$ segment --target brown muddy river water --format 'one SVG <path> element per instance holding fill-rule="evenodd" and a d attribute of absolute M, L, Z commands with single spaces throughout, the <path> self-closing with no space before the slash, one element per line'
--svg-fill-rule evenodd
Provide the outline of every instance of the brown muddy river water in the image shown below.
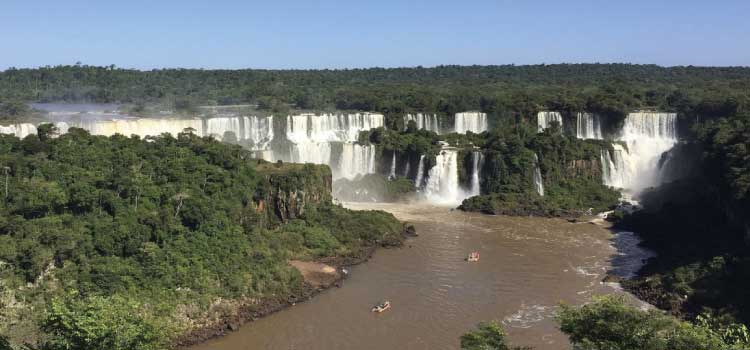
<path fill-rule="evenodd" d="M 586 223 L 569 223 L 563 220 L 493 216 L 461 212 L 422 204 L 392 204 L 348 203 L 347 207 L 354 209 L 381 209 L 415 225 L 420 236 L 409 240 L 402 249 L 379 249 L 368 263 L 354 267 L 342 287 L 329 290 L 308 301 L 243 326 L 239 331 L 194 347 L 195 350 L 296 349 L 458 349 L 460 335 L 471 329 L 480 321 L 497 320 L 503 323 L 513 344 L 532 346 L 536 349 L 569 349 L 566 337 L 558 331 L 553 317 L 556 305 L 562 302 L 578 304 L 586 302 L 592 295 L 616 292 L 616 288 L 599 283 L 615 258 L 619 261 L 612 233 L 602 227 Z M 383 298 L 391 301 L 392 308 L 381 314 L 371 313 L 370 308 Z M 622 235 L 617 245 L 629 250 L 635 242 L 631 236 Z M 473 250 L 479 251 L 481 259 L 476 264 L 463 261 Z M 629 260 L 641 261 L 638 256 L 615 263 L 627 267 Z"/>

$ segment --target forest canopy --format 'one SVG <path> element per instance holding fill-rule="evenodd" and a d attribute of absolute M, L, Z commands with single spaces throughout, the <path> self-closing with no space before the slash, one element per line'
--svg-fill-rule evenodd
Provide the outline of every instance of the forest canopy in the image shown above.
<path fill-rule="evenodd" d="M 273 164 L 255 160 L 242 148 L 186 133 L 154 137 L 92 136 L 82 129 L 74 129 L 56 138 L 54 128 L 42 127 L 39 135 L 30 135 L 22 140 L 10 135 L 0 135 L 0 173 L 2 180 L 0 207 L 0 333 L 17 346 L 27 341 L 42 349 L 161 349 L 214 315 L 219 304 L 222 317 L 230 316 L 244 305 L 258 305 L 257 299 L 284 302 L 292 295 L 302 295 L 304 285 L 300 274 L 286 262 L 291 259 L 311 260 L 323 257 L 357 258 L 376 245 L 399 244 L 403 227 L 392 215 L 378 211 L 354 212 L 330 203 L 330 170 L 326 166 Z M 290 191 L 300 191 L 318 199 L 302 202 L 302 195 L 297 197 L 300 207 L 291 215 L 281 216 L 276 204 Z"/>
<path fill-rule="evenodd" d="M 0 101 L 49 102 L 77 102 L 166 103 L 177 109 L 189 110 L 194 105 L 223 105 L 243 103 L 255 104 L 261 109 L 283 111 L 293 108 L 307 110 L 360 110 L 400 113 L 410 111 L 431 112 L 449 115 L 465 110 L 480 110 L 499 118 L 517 118 L 543 108 L 565 111 L 585 110 L 606 115 L 618 115 L 637 108 L 653 108 L 706 117 L 726 114 L 747 103 L 750 89 L 750 68 L 736 67 L 662 67 L 654 65 L 614 64 L 557 64 L 553 65 L 503 66 L 440 66 L 432 68 L 380 68 L 337 70 L 228 70 L 162 69 L 146 71 L 81 65 L 46 67 L 34 69 L 8 69 L 0 73 Z"/>

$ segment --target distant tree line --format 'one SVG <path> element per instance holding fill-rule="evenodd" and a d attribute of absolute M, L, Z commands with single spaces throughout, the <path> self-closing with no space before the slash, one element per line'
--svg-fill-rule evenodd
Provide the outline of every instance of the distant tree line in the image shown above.
<path fill-rule="evenodd" d="M 520 66 L 440 66 L 433 68 L 380 68 L 341 70 L 227 70 L 167 69 L 147 71 L 79 65 L 6 70 L 0 73 L 0 101 L 75 102 L 168 103 L 178 109 L 188 110 L 199 104 L 220 105 L 250 103 L 268 111 L 285 112 L 291 108 L 306 110 L 363 110 L 394 114 L 416 111 L 448 115 L 467 110 L 480 110 L 489 114 L 493 120 L 518 121 L 542 109 L 595 112 L 607 116 L 619 117 L 632 110 L 649 108 L 680 112 L 685 116 L 716 117 L 730 114 L 750 99 L 750 68 L 734 67 L 663 67 L 652 65 L 609 64 L 559 64 Z"/>

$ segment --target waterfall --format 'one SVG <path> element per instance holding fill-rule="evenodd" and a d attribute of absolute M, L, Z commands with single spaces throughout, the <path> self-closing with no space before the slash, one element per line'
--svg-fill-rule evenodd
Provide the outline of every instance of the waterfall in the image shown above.
<path fill-rule="evenodd" d="M 116 134 L 121 134 L 126 136 L 137 135 L 141 137 L 156 136 L 166 133 L 176 136 L 185 129 L 192 128 L 197 136 L 213 136 L 221 141 L 227 132 L 233 132 L 238 141 L 251 140 L 253 144 L 252 150 L 266 150 L 274 137 L 273 126 L 273 117 L 253 117 L 220 117 L 205 119 L 144 118 L 94 119 L 73 118 L 66 121 L 59 121 L 54 123 L 62 133 L 66 133 L 70 127 L 82 128 L 94 135 L 110 136 Z"/>
<path fill-rule="evenodd" d="M 668 151 L 677 143 L 676 124 L 676 114 L 672 113 L 644 112 L 638 112 L 627 115 L 623 128 L 617 139 L 625 144 L 626 148 L 614 143 L 615 150 L 612 161 L 614 165 L 610 178 L 612 186 L 623 188 L 631 195 L 636 195 L 646 188 L 660 185 L 662 181 L 658 164 L 662 154 Z"/>
<path fill-rule="evenodd" d="M 628 170 L 625 164 L 625 156 L 627 152 L 624 147 L 618 143 L 613 143 L 613 151 L 611 156 L 609 151 L 604 149 L 601 150 L 602 173 L 602 179 L 604 184 L 615 188 L 624 188 L 628 178 Z"/>
<path fill-rule="evenodd" d="M 419 113 L 415 114 L 406 114 L 404 117 L 404 128 L 406 129 L 409 121 L 415 121 L 418 129 L 423 129 L 434 132 L 440 134 L 441 127 L 440 129 L 438 118 L 436 114 L 426 114 Z"/>
<path fill-rule="evenodd" d="M 397 156 L 395 151 L 393 151 L 392 160 L 389 175 L 389 179 L 395 179 L 396 177 L 396 160 Z"/>
<path fill-rule="evenodd" d="M 244 131 L 243 140 L 246 139 L 252 140 L 254 144 L 253 150 L 263 150 L 267 149 L 269 144 L 274 139 L 273 121 L 273 117 L 259 117 L 253 116 L 251 117 L 243 117 L 244 123 Z"/>
<path fill-rule="evenodd" d="M 534 154 L 534 184 L 536 191 L 540 196 L 544 196 L 544 187 L 543 180 L 540 169 L 539 164 L 539 162 L 537 154 Z"/>
<path fill-rule="evenodd" d="M 481 151 L 474 151 L 472 154 L 472 170 L 471 181 L 470 196 L 476 196 L 480 194 L 480 176 L 481 164 L 483 160 L 483 155 Z"/>
<path fill-rule="evenodd" d="M 337 176 L 352 179 L 359 175 L 375 173 L 375 159 L 376 149 L 374 145 L 364 145 L 348 143 L 342 144 L 342 149 Z"/>
<path fill-rule="evenodd" d="M 429 200 L 437 203 L 454 205 L 461 202 L 467 195 L 459 188 L 458 174 L 458 152 L 453 149 L 443 149 L 436 157 L 436 164 L 429 171 L 425 191 L 426 195 Z"/>
<path fill-rule="evenodd" d="M 244 139 L 244 130 L 241 126 L 241 117 L 217 117 L 215 118 L 211 118 L 206 121 L 206 129 L 203 135 L 212 136 L 218 140 L 223 140 L 225 133 L 230 132 L 234 134 L 237 140 L 241 140 Z"/>
<path fill-rule="evenodd" d="M 541 111 L 543 112 L 538 112 L 537 117 L 538 131 L 543 132 L 546 128 L 550 127 L 553 121 L 558 122 L 562 129 L 563 121 L 562 116 L 560 112 L 548 111 Z"/>
<path fill-rule="evenodd" d="M 331 164 L 331 144 L 327 142 L 305 142 L 305 143 L 292 144 L 290 151 L 290 162 L 295 163 Z"/>
<path fill-rule="evenodd" d="M 202 119 L 168 119 L 146 118 L 128 118 L 126 119 L 100 120 L 83 119 L 76 121 L 67 121 L 68 127 L 76 127 L 84 129 L 93 135 L 111 136 L 115 134 L 120 134 L 126 136 L 136 135 L 141 137 L 152 136 L 157 136 L 164 133 L 168 133 L 175 136 L 187 128 L 193 128 L 197 136 L 204 136 Z"/>
<path fill-rule="evenodd" d="M 421 155 L 419 161 L 419 163 L 415 181 L 415 187 L 419 190 L 422 186 L 424 170 L 424 163 L 425 155 Z"/>
<path fill-rule="evenodd" d="M 603 139 L 601 129 L 601 122 L 599 116 L 594 114 L 578 112 L 576 116 L 576 137 L 580 139 Z"/>
<path fill-rule="evenodd" d="M 410 159 L 407 158 L 407 160 L 405 168 L 403 175 L 406 178 L 408 178 L 410 169 Z"/>
<path fill-rule="evenodd" d="M 220 115 L 209 119 L 139 118 L 106 115 L 112 119 L 93 118 L 89 115 L 65 115 L 66 119 L 57 120 L 56 124 L 64 134 L 71 127 L 83 128 L 94 135 L 110 136 L 116 134 L 146 136 L 156 136 L 167 132 L 175 136 L 187 128 L 192 128 L 197 136 L 212 136 L 221 140 L 227 132 L 231 132 L 247 147 L 254 151 L 254 155 L 270 161 L 281 160 L 298 163 L 326 164 L 332 167 L 334 176 L 352 177 L 358 174 L 374 173 L 375 154 L 373 146 L 364 146 L 355 144 L 361 131 L 384 126 L 385 120 L 383 114 L 373 113 L 351 113 L 349 114 L 307 114 L 291 115 L 281 118 L 283 131 L 278 136 L 274 130 L 274 117 Z M 17 126 L 0 128 L 0 132 L 16 133 Z M 275 139 L 281 142 L 289 141 L 283 146 L 270 147 Z M 332 149 L 339 150 L 332 144 L 341 145 L 341 153 L 332 154 Z"/>
<path fill-rule="evenodd" d="M 11 134 L 17 137 L 22 139 L 31 134 L 37 134 L 37 129 L 33 124 L 27 123 L 20 123 L 18 124 L 14 124 L 6 126 L 0 126 L 0 134 Z"/>
<path fill-rule="evenodd" d="M 58 133 L 61 134 L 66 134 L 69 130 L 70 127 L 68 123 L 64 122 L 53 122 L 54 126 L 58 129 Z"/>
<path fill-rule="evenodd" d="M 351 145 L 357 140 L 361 131 L 384 126 L 384 115 L 375 113 L 333 114 L 325 114 L 319 115 L 307 113 L 308 114 L 291 115 L 286 117 L 285 134 L 287 140 L 291 142 L 291 162 L 300 163 L 309 163 L 333 165 L 334 160 L 339 160 L 339 170 L 334 172 L 335 176 L 349 177 L 362 173 L 364 161 L 367 158 L 368 167 L 372 165 L 373 169 L 363 173 L 370 173 L 374 172 L 374 152 L 370 152 L 365 146 L 356 147 Z M 343 143 L 342 156 L 334 159 L 331 158 L 331 143 Z M 284 158 L 279 155 L 277 158 Z"/>
<path fill-rule="evenodd" d="M 460 113 L 456 113 L 455 116 L 454 132 L 463 134 L 469 131 L 476 133 L 480 133 L 486 131 L 488 128 L 487 120 L 487 116 L 485 113 L 477 112 L 464 112 Z"/>
<path fill-rule="evenodd" d="M 383 114 L 369 113 L 339 114 L 327 114 L 317 115 L 309 114 L 291 115 L 287 117 L 286 130 L 286 135 L 288 140 L 295 143 L 308 142 L 352 142 L 357 141 L 360 131 L 371 129 L 384 126 L 384 118 Z"/>
<path fill-rule="evenodd" d="M 600 149 L 600 159 L 602 167 L 602 180 L 603 184 L 613 187 L 618 187 L 613 185 L 613 181 L 612 176 L 616 171 L 615 166 L 611 159 L 609 151 L 605 149 Z"/>

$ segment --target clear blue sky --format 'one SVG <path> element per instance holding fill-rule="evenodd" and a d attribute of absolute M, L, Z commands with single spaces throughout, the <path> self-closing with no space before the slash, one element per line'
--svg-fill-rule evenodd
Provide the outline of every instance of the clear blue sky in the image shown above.
<path fill-rule="evenodd" d="M 381 67 L 453 64 L 523 64 L 577 62 L 613 62 L 654 63 L 662 65 L 750 65 L 750 0 L 545 0 L 421 0 L 417 1 L 399 0 L 359 1 L 355 0 L 272 0 L 266 1 L 198 0 L 1 0 L 0 5 L 0 68 L 82 63 L 144 69 L 167 67 L 207 68 L 324 68 Z"/>

